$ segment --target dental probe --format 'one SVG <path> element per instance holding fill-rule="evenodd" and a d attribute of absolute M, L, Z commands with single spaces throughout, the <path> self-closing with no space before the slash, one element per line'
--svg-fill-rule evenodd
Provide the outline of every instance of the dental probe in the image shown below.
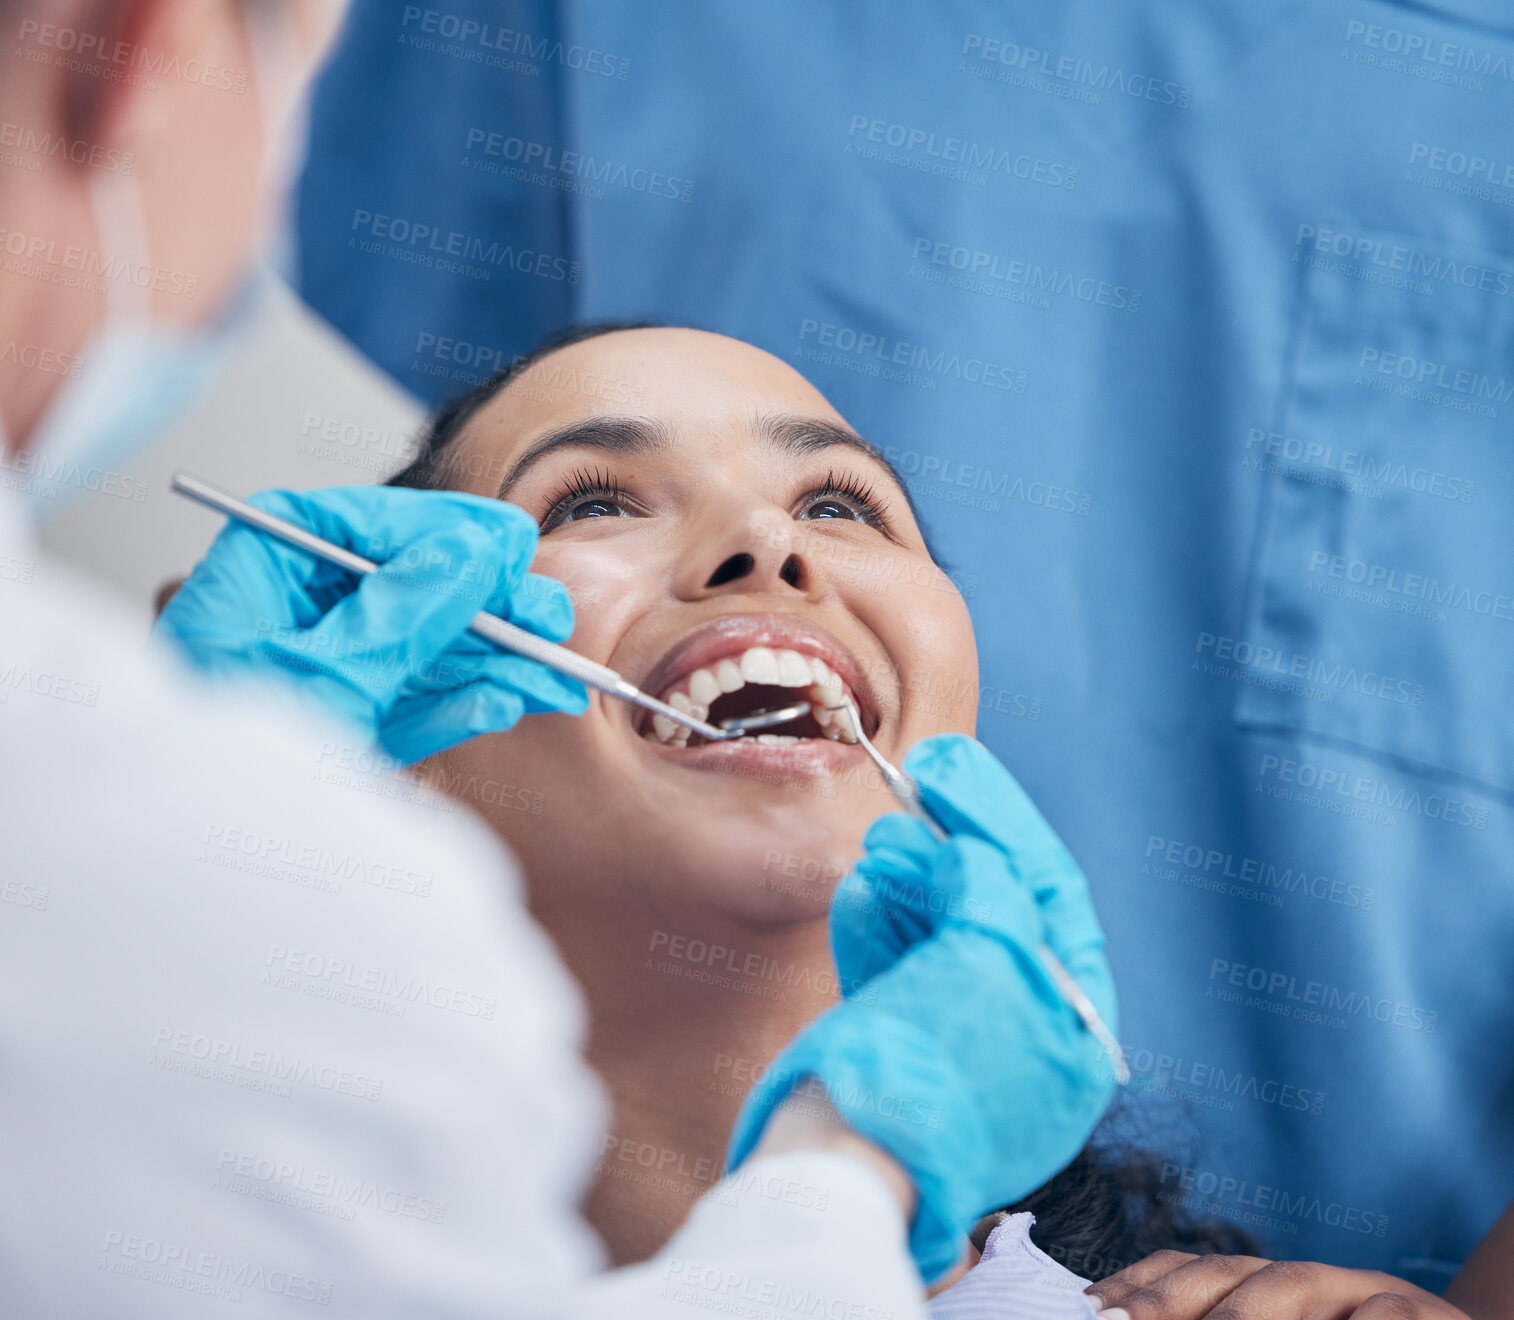
<path fill-rule="evenodd" d="M 473 616 L 469 631 L 512 652 L 538 662 L 599 691 L 664 716 L 715 742 L 745 736 L 746 728 L 723 729 L 699 720 L 645 693 L 610 669 L 482 610 Z M 184 473 L 175 474 L 170 484 L 173 491 L 347 570 L 364 575 L 374 572 L 380 565 L 324 539 L 306 529 L 249 504 L 212 485 Z"/>
<path fill-rule="evenodd" d="M 1103 1020 L 1090 998 L 1052 950 L 1044 943 L 1038 947 L 1039 956 L 1058 987 L 1064 999 L 1075 1011 L 1109 1058 L 1117 1085 L 1129 1085 L 1131 1074 L 1120 1044 Z M 849 697 L 841 704 L 827 709 L 848 711 L 855 737 L 878 769 L 890 791 L 906 809 L 924 821 L 937 841 L 944 841 L 949 834 L 929 812 L 913 779 L 890 762 L 877 750 L 865 733 L 859 711 Z"/>

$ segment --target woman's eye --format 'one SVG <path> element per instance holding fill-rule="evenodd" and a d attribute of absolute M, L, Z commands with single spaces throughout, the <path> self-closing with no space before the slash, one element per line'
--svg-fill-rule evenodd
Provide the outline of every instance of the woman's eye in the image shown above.
<path fill-rule="evenodd" d="M 859 523 L 887 532 L 886 507 L 877 497 L 872 484 L 850 473 L 837 473 L 833 470 L 827 474 L 825 481 L 810 489 L 802 500 L 794 515 L 797 520 L 835 519 Z"/>
<path fill-rule="evenodd" d="M 801 518 L 839 518 L 857 521 L 869 521 L 869 515 L 845 502 L 831 497 L 812 502 L 801 514 Z"/>
<path fill-rule="evenodd" d="M 624 508 L 612 500 L 604 497 L 598 497 L 576 502 L 564 511 L 563 521 L 576 521 L 590 518 L 630 516 Z"/>
<path fill-rule="evenodd" d="M 635 516 L 627 504 L 634 504 L 611 473 L 601 473 L 597 468 L 592 471 L 580 470 L 572 473 L 553 499 L 539 523 L 543 534 L 566 523 L 593 519 Z"/>

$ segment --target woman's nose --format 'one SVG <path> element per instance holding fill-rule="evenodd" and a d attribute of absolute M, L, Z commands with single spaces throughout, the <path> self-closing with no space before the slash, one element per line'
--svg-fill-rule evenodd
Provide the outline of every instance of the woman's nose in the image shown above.
<path fill-rule="evenodd" d="M 704 585 L 707 590 L 716 588 L 731 582 L 747 580 L 743 584 L 752 588 L 764 575 L 759 572 L 759 562 L 751 552 L 738 551 L 725 559 L 714 571 Z M 778 567 L 776 576 L 779 581 L 791 587 L 803 589 L 804 569 L 797 555 L 789 553 Z"/>
<path fill-rule="evenodd" d="M 692 598 L 713 593 L 773 593 L 803 597 L 820 589 L 819 575 L 804 550 L 802 538 L 795 537 L 788 514 L 777 516 L 755 515 L 717 529 L 712 540 L 691 553 L 683 573 L 683 592 Z"/>

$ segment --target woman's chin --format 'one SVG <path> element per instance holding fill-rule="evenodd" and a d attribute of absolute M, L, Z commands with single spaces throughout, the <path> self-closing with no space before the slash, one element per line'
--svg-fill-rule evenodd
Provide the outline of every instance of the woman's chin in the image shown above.
<path fill-rule="evenodd" d="M 676 863 L 654 885 L 678 910 L 691 910 L 696 907 L 719 913 L 734 921 L 766 926 L 800 924 L 826 918 L 831 896 L 846 869 L 833 862 L 818 863 L 778 846 L 757 846 L 741 855 L 733 853 L 717 858 L 708 856 L 684 869 Z"/>

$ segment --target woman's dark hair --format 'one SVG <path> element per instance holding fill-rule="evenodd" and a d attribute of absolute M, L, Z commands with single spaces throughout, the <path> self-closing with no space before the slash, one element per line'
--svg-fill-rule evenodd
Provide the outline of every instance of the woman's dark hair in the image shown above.
<path fill-rule="evenodd" d="M 1170 1249 L 1196 1254 L 1257 1254 L 1260 1245 L 1243 1228 L 1222 1220 L 1198 1220 L 1185 1211 L 1179 1182 L 1172 1175 L 1181 1169 L 1175 1149 L 1170 1159 L 1158 1158 L 1136 1134 L 1135 1096 L 1124 1092 L 1106 1115 L 1094 1137 L 1064 1170 L 1003 1212 L 1031 1211 L 1037 1218 L 1029 1234 L 1036 1245 L 1071 1271 L 1095 1281 L 1113 1274 L 1159 1250 Z M 996 1223 L 992 1216 L 980 1223 L 972 1238 L 980 1250 Z M 1183 1163 L 1195 1158 L 1190 1150 Z"/>
<path fill-rule="evenodd" d="M 1073 1272 L 1097 1281 L 1161 1249 L 1174 1249 L 1199 1254 L 1255 1254 L 1258 1245 L 1242 1228 L 1220 1221 L 1194 1221 L 1164 1175 L 1177 1165 L 1144 1152 L 1140 1143 L 1115 1130 L 1127 1122 L 1125 1115 L 1112 1109 L 1093 1138 L 1067 1167 L 1038 1189 L 999 1214 L 1030 1211 L 1037 1217 L 1030 1235 L 1037 1246 Z M 565 327 L 475 387 L 442 406 L 429 421 L 414 459 L 385 483 L 394 486 L 427 489 L 448 488 L 462 472 L 454 443 L 471 418 L 516 378 L 558 349 L 621 330 L 664 327 L 652 321 L 609 321 Z M 973 1239 L 980 1250 L 995 1224 L 992 1215 L 979 1225 Z"/>

